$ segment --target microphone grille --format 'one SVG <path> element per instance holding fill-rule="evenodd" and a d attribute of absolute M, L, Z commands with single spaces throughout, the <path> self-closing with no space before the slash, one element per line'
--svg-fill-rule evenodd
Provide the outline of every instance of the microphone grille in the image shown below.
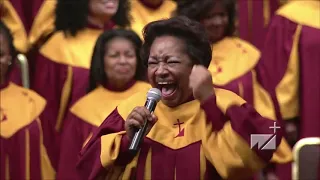
<path fill-rule="evenodd" d="M 161 97 L 161 91 L 159 89 L 155 88 L 151 88 L 148 92 L 147 95 L 147 99 L 153 99 L 157 101 L 158 102 L 160 101 Z"/>

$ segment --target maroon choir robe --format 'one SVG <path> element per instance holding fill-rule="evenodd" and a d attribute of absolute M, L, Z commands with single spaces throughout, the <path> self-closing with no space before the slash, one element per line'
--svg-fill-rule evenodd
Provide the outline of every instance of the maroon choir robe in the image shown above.
<path fill-rule="evenodd" d="M 126 99 L 136 93 L 142 90 L 142 91 L 150 89 L 150 85 L 144 82 L 138 81 L 137 82 L 133 81 L 124 89 L 120 90 L 116 90 L 112 88 L 100 86 L 79 100 L 71 107 L 69 112 L 66 116 L 67 122 L 63 131 L 61 141 L 60 156 L 59 165 L 57 173 L 57 180 L 74 179 L 79 179 L 78 175 L 77 177 L 76 167 L 78 160 L 78 154 L 81 150 L 83 146 L 92 135 L 92 134 L 101 124 L 104 120 L 116 107 L 120 102 Z"/>
<path fill-rule="evenodd" d="M 78 32 L 76 36 L 69 36 L 61 31 L 59 31 L 52 35 L 50 39 L 41 47 L 37 56 L 35 59 L 35 74 L 31 80 L 31 87 L 38 93 L 47 100 L 48 104 L 47 106 L 50 116 L 45 123 L 49 123 L 46 127 L 50 128 L 45 132 L 50 133 L 48 136 L 56 137 L 55 143 L 58 148 L 59 144 L 59 138 L 66 110 L 78 99 L 86 94 L 89 78 L 89 69 L 94 46 L 98 37 L 104 30 L 94 27 L 88 27 Z M 59 151 L 53 153 L 51 158 L 54 159 L 54 167 L 57 168 L 58 157 Z M 105 28 L 110 29 L 112 25 Z"/>
<path fill-rule="evenodd" d="M 159 119 L 145 138 L 140 150 L 135 156 L 128 152 L 129 141 L 126 135 L 124 128 L 125 121 L 132 109 L 138 106 L 143 106 L 147 91 L 139 93 L 122 102 L 105 120 L 82 150 L 80 154 L 80 161 L 77 167 L 79 175 L 82 179 L 135 179 L 139 180 L 146 179 L 174 179 L 178 180 L 193 179 L 236 179 L 249 177 L 255 172 L 263 168 L 273 155 L 274 150 L 257 150 L 261 148 L 250 148 L 250 134 L 273 134 L 275 139 L 275 148 L 279 145 L 282 137 L 282 133 L 281 129 L 274 132 L 270 127 L 277 123 L 258 114 L 251 105 L 247 104 L 243 99 L 230 91 L 221 89 L 215 89 L 215 96 L 212 96 L 202 104 L 197 100 L 193 100 L 173 108 L 168 107 L 160 101 L 158 104 L 154 113 Z"/>
<path fill-rule="evenodd" d="M 45 118 L 42 115 L 45 109 L 46 101 L 36 93 L 32 91 L 11 83 L 8 83 L 0 88 L 1 101 L 0 106 L 0 166 L 0 180 L 17 179 L 18 180 L 26 179 L 39 180 L 54 179 L 55 173 L 48 155 L 47 149 L 44 145 L 44 136 L 43 127 L 40 119 Z"/>
<path fill-rule="evenodd" d="M 241 38 L 248 41 L 254 45 L 259 49 L 262 49 L 267 30 L 270 20 L 280 5 L 280 0 L 237 0 L 238 14 L 238 27 L 240 39 Z"/>
<path fill-rule="evenodd" d="M 277 107 L 278 114 L 285 120 L 294 119 L 300 119 L 299 132 L 299 138 L 312 137 L 320 137 L 320 75 L 320 53 L 319 49 L 320 45 L 320 1 L 316 0 L 310 0 L 308 1 L 292 1 L 287 4 L 278 10 L 270 26 L 261 59 L 257 67 L 257 73 L 259 82 L 270 94 L 274 94 L 277 98 L 274 101 L 275 107 Z M 286 169 L 289 170 L 292 168 L 288 165 Z M 285 179 L 291 177 L 282 177 Z"/>

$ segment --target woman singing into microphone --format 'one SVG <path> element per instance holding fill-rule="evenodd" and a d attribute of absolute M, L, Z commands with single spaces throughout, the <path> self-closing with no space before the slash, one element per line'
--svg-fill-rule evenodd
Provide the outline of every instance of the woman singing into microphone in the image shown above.
<path fill-rule="evenodd" d="M 81 159 L 77 167 L 80 175 L 83 179 L 174 179 L 178 180 L 195 179 L 245 179 L 263 168 L 269 161 L 276 150 L 260 150 L 256 148 L 250 149 L 250 134 L 273 134 L 273 130 L 269 128 L 274 125 L 275 121 L 262 117 L 253 107 L 240 97 L 231 91 L 214 88 L 210 72 L 207 69 L 212 58 L 212 52 L 209 40 L 206 35 L 205 31 L 200 24 L 185 17 L 176 17 L 171 19 L 152 22 L 145 27 L 142 57 L 148 66 L 148 79 L 152 86 L 161 90 L 162 98 L 158 104 L 153 115 L 144 107 L 147 91 L 142 91 L 122 102 L 104 121 L 80 153 Z M 140 146 L 140 150 L 135 156 L 128 152 L 128 148 L 136 129 L 143 125 L 145 119 L 150 121 L 146 136 Z M 276 148 L 280 143 L 283 133 L 279 129 L 276 133 Z"/>

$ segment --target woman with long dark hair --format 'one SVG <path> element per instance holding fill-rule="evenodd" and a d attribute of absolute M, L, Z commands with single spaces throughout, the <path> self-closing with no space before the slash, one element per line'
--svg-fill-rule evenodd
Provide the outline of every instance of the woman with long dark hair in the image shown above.
<path fill-rule="evenodd" d="M 71 108 L 66 117 L 65 122 L 66 126 L 64 127 L 62 135 L 60 156 L 59 165 L 57 176 L 58 179 L 78 179 L 76 171 L 76 166 L 78 159 L 78 154 L 85 143 L 92 135 L 93 131 L 98 128 L 108 114 L 122 101 L 132 95 L 142 90 L 150 88 L 150 85 L 144 82 L 146 72 L 143 64 L 140 58 L 139 53 L 142 43 L 138 35 L 130 30 L 116 29 L 105 32 L 99 37 L 95 46 L 91 62 L 89 81 L 88 94 L 76 102 Z"/>
<path fill-rule="evenodd" d="M 59 134 L 63 126 L 64 115 L 70 105 L 79 98 L 85 95 L 88 84 L 88 79 L 91 56 L 92 56 L 94 45 L 99 35 L 104 31 L 118 27 L 116 26 L 124 27 L 130 24 L 128 13 L 129 13 L 129 2 L 125 0 L 58 0 L 55 11 L 56 20 L 55 21 L 55 28 L 56 32 L 41 47 L 35 61 L 35 70 L 31 80 L 31 87 L 48 101 L 48 121 L 45 126 L 48 130 L 44 138 L 48 138 L 50 143 L 56 143 L 57 148 L 59 145 Z M 53 166 L 57 169 L 59 152 L 51 150 L 50 155 L 54 160 Z"/>
<path fill-rule="evenodd" d="M 152 91 L 151 94 L 157 94 L 159 101 L 153 114 L 144 106 L 147 90 L 142 91 L 121 102 L 103 122 L 90 139 L 80 153 L 80 159 L 77 169 L 83 180 L 105 179 L 111 180 L 122 179 L 135 179 L 139 180 L 150 179 L 173 180 L 202 179 L 206 180 L 217 179 L 246 179 L 264 167 L 281 141 L 283 131 L 279 130 L 275 134 L 275 139 L 274 149 L 262 150 L 254 147 L 250 149 L 250 134 L 268 134 L 274 131 L 268 127 L 274 125 L 274 121 L 260 115 L 250 104 L 234 93 L 228 90 L 214 88 L 211 75 L 207 68 L 210 64 L 212 57 L 211 44 L 201 24 L 184 17 L 175 17 L 170 19 L 152 22 L 145 27 L 144 36 L 144 44 L 142 48 L 142 59 L 148 66 L 147 71 L 149 83 L 160 92 Z M 146 131 L 137 149 L 128 149 L 133 141 L 135 132 L 143 126 L 147 127 Z"/>
<path fill-rule="evenodd" d="M 271 119 L 281 119 L 275 111 L 276 107 L 273 106 L 272 101 L 274 97 L 267 93 L 257 82 L 255 68 L 259 61 L 260 57 L 260 51 L 255 47 L 249 43 L 239 38 L 234 35 L 235 29 L 235 14 L 236 16 L 235 0 L 199 0 L 195 1 L 189 0 L 182 0 L 177 2 L 179 4 L 175 15 L 183 15 L 199 22 L 204 26 L 211 42 L 213 50 L 213 56 L 208 69 L 211 73 L 213 78 L 212 79 L 215 86 L 230 90 L 242 97 L 249 103 L 253 105 L 260 114 Z M 271 162 L 282 163 L 290 163 L 292 158 L 291 148 L 284 139 L 274 156 Z"/>
<path fill-rule="evenodd" d="M 46 109 L 46 100 L 40 96 L 35 92 L 29 89 L 20 86 L 11 81 L 9 77 L 16 58 L 17 53 L 14 47 L 14 39 L 9 30 L 4 23 L 0 21 L 0 98 L 0 142 L 1 146 L 0 151 L 0 179 L 35 179 L 39 180 L 44 179 L 54 179 L 55 173 L 48 155 L 47 149 L 54 147 L 45 147 L 43 138 L 44 130 L 41 121 L 47 121 L 44 116 Z"/>

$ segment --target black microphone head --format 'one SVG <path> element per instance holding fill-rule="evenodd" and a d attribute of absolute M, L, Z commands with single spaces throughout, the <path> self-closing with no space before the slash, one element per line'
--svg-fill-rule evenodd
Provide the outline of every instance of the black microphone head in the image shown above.
<path fill-rule="evenodd" d="M 148 92 L 147 95 L 147 99 L 152 99 L 156 101 L 157 102 L 159 102 L 161 98 L 161 91 L 159 89 L 155 88 L 151 88 Z"/>

